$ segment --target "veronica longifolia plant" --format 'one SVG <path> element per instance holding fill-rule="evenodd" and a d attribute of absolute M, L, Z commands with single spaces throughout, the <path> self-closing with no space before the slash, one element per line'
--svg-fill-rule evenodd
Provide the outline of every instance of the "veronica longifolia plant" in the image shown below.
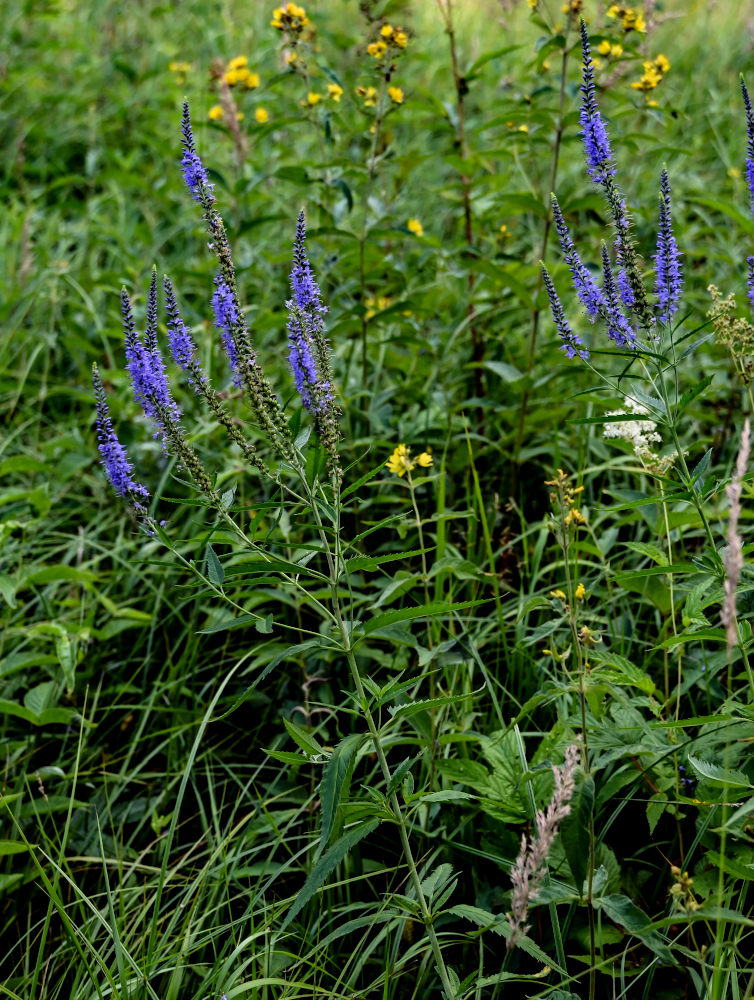
<path fill-rule="evenodd" d="M 215 521 L 214 537 L 232 550 L 225 564 L 209 544 L 204 561 L 189 561 L 172 543 L 164 523 L 154 520 L 149 492 L 135 477 L 134 468 L 113 428 L 99 371 L 93 368 L 100 455 L 112 487 L 125 498 L 141 522 L 202 580 L 203 587 L 232 608 L 234 625 L 255 625 L 259 632 L 290 632 L 296 641 L 290 655 L 311 651 L 347 663 L 364 727 L 331 753 L 318 746 L 311 734 L 296 740 L 297 726 L 287 725 L 303 754 L 302 761 L 324 765 L 320 852 L 329 851 L 312 870 L 281 925 L 282 931 L 305 905 L 348 849 L 385 821 L 396 825 L 408 873 L 415 912 L 424 923 L 427 942 L 447 999 L 457 995 L 433 927 L 433 917 L 409 841 L 404 802 L 398 799 L 399 780 L 389 766 L 375 711 L 386 703 L 404 701 L 407 685 L 395 679 L 382 689 L 361 675 L 355 651 L 392 613 L 376 614 L 364 625 L 358 620 L 358 599 L 350 597 L 348 552 L 360 542 L 345 543 L 340 525 L 342 470 L 338 451 L 340 414 L 325 327 L 326 310 L 306 250 L 306 223 L 303 211 L 298 218 L 293 249 L 287 327 L 288 356 L 292 380 L 301 405 L 290 420 L 259 362 L 240 298 L 232 252 L 207 171 L 196 150 L 187 103 L 183 106 L 181 170 L 192 199 L 199 204 L 218 267 L 209 304 L 234 384 L 241 390 L 256 426 L 255 440 L 250 440 L 223 395 L 213 385 L 202 366 L 194 337 L 182 319 L 175 290 L 168 276 L 164 278 L 168 350 L 177 369 L 257 474 L 259 484 L 281 500 L 260 502 L 261 512 L 245 529 L 245 510 L 234 508 L 234 491 L 218 492 L 215 469 L 208 469 L 190 445 L 158 336 L 157 272 L 153 273 L 148 293 L 144 336 L 138 332 L 128 294 L 121 293 L 126 360 L 135 398 Z M 249 580 L 278 578 L 281 588 L 295 592 L 297 606 L 306 611 L 305 621 L 293 624 L 274 613 L 265 615 L 231 598 L 224 583 L 227 565 L 238 565 Z M 374 806 L 349 826 L 335 820 L 349 784 L 344 775 L 360 756 L 376 754 L 384 786 L 381 809 Z M 275 510 L 304 518 L 313 527 L 314 537 L 292 555 L 288 538 L 275 535 Z M 271 511 L 273 528 L 260 528 L 261 517 Z M 273 658 L 256 683 L 286 657 Z M 256 558 L 249 571 L 248 552 Z"/>

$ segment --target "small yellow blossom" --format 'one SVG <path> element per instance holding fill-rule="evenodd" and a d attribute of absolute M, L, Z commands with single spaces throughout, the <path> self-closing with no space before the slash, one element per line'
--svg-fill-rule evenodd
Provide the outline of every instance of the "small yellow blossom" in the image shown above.
<path fill-rule="evenodd" d="M 396 474 L 400 477 L 409 472 L 416 466 L 410 459 L 410 450 L 405 444 L 401 443 L 396 448 L 388 460 L 386 466 L 390 472 Z"/>
<path fill-rule="evenodd" d="M 416 218 L 409 218 L 406 224 L 409 231 L 418 237 L 422 237 L 424 232 L 421 222 Z"/>
<path fill-rule="evenodd" d="M 528 0 L 529 7 L 533 10 L 536 10 L 538 2 L 538 0 Z"/>
<path fill-rule="evenodd" d="M 305 106 L 314 106 L 322 99 L 322 95 L 314 91 L 310 91 L 307 96 L 306 100 L 301 103 Z"/>
<path fill-rule="evenodd" d="M 639 81 L 632 82 L 632 88 L 646 93 L 656 88 L 670 67 L 669 61 L 662 53 L 652 61 L 644 61 L 643 66 L 644 72 Z"/>
<path fill-rule="evenodd" d="M 243 75 L 241 71 L 237 69 L 231 69 L 224 73 L 223 78 L 228 86 L 232 87 L 239 83 L 243 79 Z"/>
<path fill-rule="evenodd" d="M 364 301 L 364 306 L 366 307 L 365 318 L 367 320 L 371 319 L 375 315 L 377 311 L 382 311 L 387 308 L 391 303 L 391 297 L 380 295 L 375 297 L 367 297 Z"/>
<path fill-rule="evenodd" d="M 577 600 L 584 600 L 586 594 L 586 590 L 583 583 L 579 583 L 575 590 L 575 596 Z"/>
<path fill-rule="evenodd" d="M 260 78 L 258 74 L 254 72 L 248 72 L 242 81 L 246 89 L 256 89 L 260 84 Z"/>
<path fill-rule="evenodd" d="M 510 231 L 506 224 L 502 224 L 499 229 L 500 236 L 503 240 L 507 240 L 511 235 Z"/>
<path fill-rule="evenodd" d="M 518 130 L 519 132 L 528 133 L 529 129 L 528 125 L 524 123 L 518 126 Z"/>
<path fill-rule="evenodd" d="M 567 0 L 567 2 L 563 4 L 562 9 L 563 13 L 574 16 L 581 14 L 583 10 L 583 0 Z"/>
<path fill-rule="evenodd" d="M 285 54 L 285 58 L 286 64 L 290 66 L 296 62 L 298 57 L 297 53 L 295 51 L 291 51 Z"/>
<path fill-rule="evenodd" d="M 382 26 L 380 34 L 384 38 L 390 38 L 393 34 L 393 28 L 390 24 L 386 24 Z"/>
<path fill-rule="evenodd" d="M 431 449 L 420 454 L 417 458 L 416 462 L 419 466 L 427 468 L 433 464 L 433 459 L 431 453 Z"/>
<path fill-rule="evenodd" d="M 611 45 L 609 54 L 613 58 L 619 58 L 623 53 L 623 48 L 621 45 L 616 43 Z"/>
<path fill-rule="evenodd" d="M 299 33 L 305 28 L 309 26 L 310 22 L 303 7 L 294 3 L 288 3 L 285 7 L 275 8 L 273 12 L 273 18 L 270 23 L 275 28 L 281 31 L 289 31 L 295 33 Z"/>
<path fill-rule="evenodd" d="M 359 86 L 356 91 L 357 95 L 364 98 L 364 107 L 367 108 L 376 106 L 377 96 L 377 92 L 376 88 L 372 86 L 367 87 Z"/>
<path fill-rule="evenodd" d="M 387 50 L 387 47 L 384 41 L 381 40 L 371 43 L 367 47 L 367 53 L 372 57 L 379 60 L 384 56 Z"/>
<path fill-rule="evenodd" d="M 236 70 L 244 67 L 248 65 L 248 60 L 246 56 L 241 55 L 233 58 L 229 61 L 227 66 L 228 70 Z"/>
<path fill-rule="evenodd" d="M 658 71 L 664 74 L 669 70 L 670 66 L 669 62 L 664 54 L 660 54 L 654 59 L 654 64 Z"/>
<path fill-rule="evenodd" d="M 269 120 L 269 115 L 266 109 L 262 107 L 257 107 L 255 111 L 255 119 L 258 124 L 266 124 Z"/>
<path fill-rule="evenodd" d="M 222 119 L 223 115 L 223 108 L 219 105 L 215 105 L 208 110 L 208 116 L 210 120 L 215 121 Z"/>
<path fill-rule="evenodd" d="M 242 121 L 244 118 L 244 113 L 239 111 L 237 111 L 235 116 L 237 121 Z"/>
<path fill-rule="evenodd" d="M 737 179 L 741 177 L 741 172 L 740 168 L 736 167 L 731 167 L 727 172 L 728 176 L 734 179 Z"/>
<path fill-rule="evenodd" d="M 579 630 L 578 637 L 581 643 L 587 647 L 595 645 L 601 642 L 601 636 L 597 633 L 594 632 L 585 625 Z"/>
<path fill-rule="evenodd" d="M 402 28 L 394 29 L 392 40 L 393 42 L 398 48 L 405 49 L 408 43 L 408 35 Z"/>
<path fill-rule="evenodd" d="M 404 92 L 400 87 L 394 86 L 389 86 L 387 92 L 392 102 L 399 105 L 403 103 L 404 99 Z"/>
<path fill-rule="evenodd" d="M 597 47 L 597 51 L 602 55 L 606 56 L 610 54 L 611 47 L 611 43 L 607 40 L 603 40 Z"/>
<path fill-rule="evenodd" d="M 170 71 L 181 74 L 189 72 L 193 66 L 190 62 L 182 61 L 171 61 L 169 64 Z"/>
<path fill-rule="evenodd" d="M 630 7 L 624 7 L 617 4 L 612 4 L 607 12 L 607 16 L 621 21 L 621 25 L 624 31 L 628 32 L 633 30 L 642 33 L 646 31 L 646 21 L 641 13 Z"/>
<path fill-rule="evenodd" d="M 335 83 L 329 83 L 328 86 L 328 97 L 333 99 L 336 102 L 340 102 L 341 97 L 343 93 L 343 88 Z"/>
<path fill-rule="evenodd" d="M 550 591 L 550 596 L 551 596 L 564 602 L 567 600 L 566 594 L 560 589 L 557 589 Z"/>

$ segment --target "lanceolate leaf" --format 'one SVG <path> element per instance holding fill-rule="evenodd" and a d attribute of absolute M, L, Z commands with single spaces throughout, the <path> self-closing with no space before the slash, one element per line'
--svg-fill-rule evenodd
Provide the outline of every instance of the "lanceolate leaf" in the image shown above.
<path fill-rule="evenodd" d="M 320 852 L 326 845 L 332 832 L 336 814 L 342 797 L 347 794 L 356 754 L 366 737 L 361 734 L 351 734 L 343 739 L 332 752 L 325 767 L 320 788 L 322 823 L 319 847 Z"/>
<path fill-rule="evenodd" d="M 379 824 L 379 820 L 375 819 L 359 825 L 349 830 L 335 842 L 333 846 L 317 861 L 280 926 L 280 932 L 284 931 L 293 919 L 309 901 L 322 885 L 333 870 L 359 841 L 374 831 Z"/>

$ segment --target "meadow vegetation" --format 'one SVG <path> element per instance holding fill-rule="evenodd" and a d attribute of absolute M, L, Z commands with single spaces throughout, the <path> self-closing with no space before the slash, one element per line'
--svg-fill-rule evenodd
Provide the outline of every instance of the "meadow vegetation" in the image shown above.
<path fill-rule="evenodd" d="M 0 238 L 0 747 L 0 997 L 46 999 L 212 1000 L 589 998 L 749 1000 L 754 996 L 754 712 L 751 419 L 754 408 L 754 116 L 742 78 L 754 86 L 751 4 L 646 0 L 631 7 L 581 0 L 316 0 L 304 5 L 7 0 L 0 26 Z"/>

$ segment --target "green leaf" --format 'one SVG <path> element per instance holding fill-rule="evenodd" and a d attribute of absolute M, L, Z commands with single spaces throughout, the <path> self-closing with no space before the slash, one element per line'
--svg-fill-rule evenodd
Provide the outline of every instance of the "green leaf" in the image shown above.
<path fill-rule="evenodd" d="M 709 448 L 691 472 L 691 485 L 698 494 L 701 490 L 699 485 L 703 479 L 711 461 L 712 449 Z"/>
<path fill-rule="evenodd" d="M 212 546 L 208 543 L 206 547 L 207 574 L 210 581 L 215 587 L 222 587 L 225 578 L 225 574 L 221 563 Z"/>
<path fill-rule="evenodd" d="M 594 909 L 601 909 L 607 917 L 620 925 L 628 932 L 640 938 L 656 954 L 665 961 L 671 964 L 676 964 L 672 954 L 660 935 L 652 929 L 651 922 L 648 916 L 627 897 L 621 894 L 614 894 L 595 898 L 593 902 Z"/>
<path fill-rule="evenodd" d="M 284 931 L 293 919 L 303 908 L 323 884 L 329 875 L 353 847 L 377 828 L 380 820 L 374 819 L 350 829 L 337 840 L 333 845 L 314 865 L 302 888 L 297 895 L 280 926 L 280 932 Z"/>
<path fill-rule="evenodd" d="M 27 853 L 29 848 L 22 842 L 7 840 L 0 840 L 0 856 L 5 856 L 23 853 Z"/>
<path fill-rule="evenodd" d="M 570 801 L 570 813 L 563 821 L 560 829 L 561 839 L 568 863 L 572 873 L 575 885 L 580 888 L 586 880 L 590 853 L 589 838 L 590 821 L 594 805 L 595 785 L 592 776 L 582 776 L 577 774 L 574 792 Z"/>
<path fill-rule="evenodd" d="M 715 375 L 709 375 L 683 393 L 677 405 L 677 414 L 679 414 L 699 395 L 710 385 Z"/>
<path fill-rule="evenodd" d="M 401 561 L 433 551 L 433 546 L 429 548 L 405 551 L 377 556 L 356 556 L 346 560 L 345 565 L 345 573 L 369 570 L 376 570 L 381 566 L 387 563 L 397 561 Z"/>
<path fill-rule="evenodd" d="M 384 627 L 395 623 L 427 617 L 436 617 L 458 611 L 476 607 L 487 602 L 483 600 L 474 600 L 452 603 L 437 601 L 431 602 L 417 607 L 398 609 L 378 615 L 366 622 L 364 629 L 364 634 L 371 634 Z"/>
<path fill-rule="evenodd" d="M 749 788 L 753 788 L 745 774 L 736 770 L 731 770 L 689 755 L 687 759 L 698 775 L 716 785 Z"/>
<path fill-rule="evenodd" d="M 304 728 L 283 717 L 283 723 L 288 733 L 297 745 L 309 756 L 317 756 L 323 753 L 323 748 L 313 736 Z"/>
<path fill-rule="evenodd" d="M 323 850 L 331 837 L 337 811 L 341 802 L 347 798 L 349 786 L 355 763 L 355 756 L 366 739 L 363 734 L 351 734 L 343 739 L 331 753 L 325 766 L 320 786 L 321 812 L 322 816 L 320 841 L 318 851 Z"/>

